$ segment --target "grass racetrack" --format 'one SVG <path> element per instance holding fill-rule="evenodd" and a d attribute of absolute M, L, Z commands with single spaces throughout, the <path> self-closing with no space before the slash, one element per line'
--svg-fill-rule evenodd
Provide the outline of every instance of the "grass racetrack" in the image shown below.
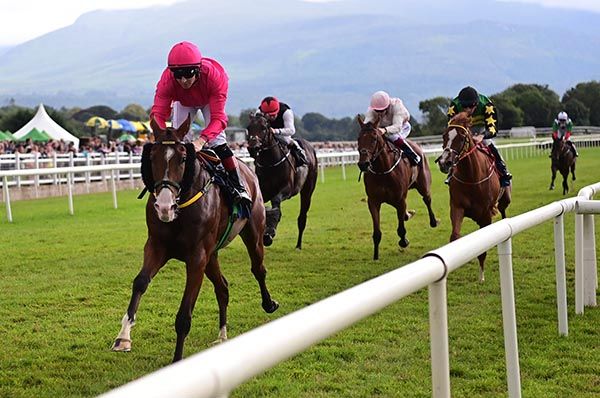
<path fill-rule="evenodd" d="M 157 275 L 143 297 L 132 334 L 132 353 L 114 353 L 109 350 L 129 301 L 132 281 L 140 269 L 145 236 L 144 201 L 136 200 L 137 191 L 118 192 L 119 208 L 114 210 L 110 193 L 75 196 L 75 216 L 68 215 L 66 197 L 12 203 L 14 223 L 7 223 L 3 205 L 0 220 L 0 335 L 5 346 L 0 353 L 0 397 L 92 397 L 170 364 L 175 344 L 174 320 L 183 292 L 185 274 L 183 264 L 173 260 Z M 409 207 L 418 212 L 406 225 L 411 246 L 400 251 L 397 244 L 395 210 L 388 206 L 382 207 L 382 238 L 379 261 L 372 261 L 371 223 L 362 181 L 357 183 L 358 167 L 347 168 L 347 181 L 342 180 L 340 168 L 326 169 L 326 181 L 317 185 L 301 251 L 295 251 L 298 197 L 284 203 L 282 220 L 273 246 L 267 249 L 268 287 L 282 307 L 272 315 L 262 312 L 258 287 L 250 271 L 248 256 L 239 238 L 220 253 L 221 268 L 230 283 L 229 338 L 233 337 L 355 285 L 420 258 L 426 252 L 447 243 L 450 233 L 447 187 L 443 183 L 444 176 L 432 165 L 434 210 L 442 225 L 435 229 L 429 228 L 426 209 L 416 191 L 409 192 Z M 237 388 L 232 397 L 431 397 L 431 380 L 427 292 L 425 288 Z M 513 263 L 522 391 L 524 397 L 600 397 L 600 308 L 587 308 L 583 317 L 574 315 L 574 216 L 565 216 L 569 337 L 558 336 L 552 221 L 513 237 Z M 507 394 L 497 252 L 489 251 L 485 283 L 478 284 L 478 265 L 475 260 L 448 276 L 448 310 L 451 386 L 454 397 L 503 397 Z M 559 176 L 554 191 L 548 191 L 551 161 L 545 156 L 508 161 L 514 179 L 513 200 L 507 216 L 514 216 L 563 198 Z M 185 348 L 185 357 L 206 349 L 218 335 L 218 313 L 211 283 L 204 281 Z M 581 149 L 572 197 L 580 188 L 600 181 L 600 158 L 598 149 Z M 463 225 L 463 236 L 477 228 L 469 219 Z"/>

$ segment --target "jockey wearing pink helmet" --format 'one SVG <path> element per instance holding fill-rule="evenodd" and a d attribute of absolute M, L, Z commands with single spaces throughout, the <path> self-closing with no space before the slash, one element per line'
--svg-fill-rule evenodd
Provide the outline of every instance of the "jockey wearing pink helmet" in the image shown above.
<path fill-rule="evenodd" d="M 421 158 L 405 140 L 410 133 L 411 129 L 410 120 L 410 115 L 403 103 L 399 98 L 391 98 L 387 92 L 383 91 L 377 91 L 371 97 L 370 105 L 365 116 L 365 122 L 372 122 L 377 119 L 379 120 L 379 129 L 386 138 L 405 153 L 412 165 L 417 165 L 421 162 Z"/>
<path fill-rule="evenodd" d="M 242 200 L 251 201 L 244 186 L 240 181 L 237 164 L 232 151 L 227 144 L 225 132 L 228 120 L 225 108 L 228 90 L 228 77 L 226 71 L 217 61 L 202 56 L 197 46 L 190 42 L 185 41 L 175 44 L 170 50 L 167 60 L 168 65 L 163 72 L 157 85 L 150 117 L 155 119 L 161 128 L 165 128 L 167 120 L 172 112 L 172 126 L 177 129 L 190 115 L 193 121 L 201 111 L 206 125 L 202 131 L 199 138 L 193 141 L 196 151 L 201 150 L 205 144 L 218 155 L 228 173 L 230 179 L 236 190 L 237 196 L 236 200 Z M 184 141 L 191 142 L 193 138 L 191 127 L 189 133 L 184 137 Z"/>

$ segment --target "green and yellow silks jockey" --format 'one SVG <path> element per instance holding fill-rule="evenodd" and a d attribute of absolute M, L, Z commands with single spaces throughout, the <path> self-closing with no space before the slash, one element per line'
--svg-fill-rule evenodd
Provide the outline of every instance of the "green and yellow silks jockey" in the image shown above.
<path fill-rule="evenodd" d="M 500 182 L 502 186 L 509 186 L 512 176 L 509 172 L 506 165 L 499 152 L 492 140 L 497 134 L 497 113 L 496 108 L 491 100 L 486 96 L 478 93 L 473 87 L 467 86 L 460 91 L 457 97 L 452 100 L 447 112 L 448 120 L 460 112 L 467 112 L 471 119 L 471 130 L 474 136 L 483 135 L 483 143 L 489 148 L 495 159 L 496 167 L 500 175 Z M 451 176 L 450 174 L 446 182 L 450 180 Z"/>

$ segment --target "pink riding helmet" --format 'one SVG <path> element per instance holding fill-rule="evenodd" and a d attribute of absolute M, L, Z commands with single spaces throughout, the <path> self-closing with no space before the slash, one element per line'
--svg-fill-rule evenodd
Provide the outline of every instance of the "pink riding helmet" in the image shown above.
<path fill-rule="evenodd" d="M 388 93 L 384 91 L 377 91 L 372 95 L 370 104 L 370 108 L 374 110 L 379 111 L 386 109 L 389 106 L 390 102 L 390 97 Z"/>
<path fill-rule="evenodd" d="M 197 46 L 190 42 L 184 41 L 174 45 L 170 51 L 168 55 L 168 68 L 200 65 L 202 58 L 201 54 Z"/>

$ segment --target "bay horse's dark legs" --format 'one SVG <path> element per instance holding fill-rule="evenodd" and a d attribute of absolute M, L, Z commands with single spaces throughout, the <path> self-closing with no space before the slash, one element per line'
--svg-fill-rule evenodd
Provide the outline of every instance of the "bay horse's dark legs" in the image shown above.
<path fill-rule="evenodd" d="M 191 325 L 192 313 L 200 290 L 204 275 L 206 264 L 201 263 L 205 260 L 196 261 L 188 260 L 186 263 L 186 283 L 181 303 L 175 321 L 175 328 L 177 335 L 176 345 L 173 362 L 181 360 L 183 356 L 183 348 L 185 339 L 190 331 Z M 207 254 L 203 253 L 197 257 L 201 259 Z M 216 255 L 212 256 L 211 261 L 216 261 Z"/>
<path fill-rule="evenodd" d="M 303 186 L 300 192 L 300 212 L 297 219 L 298 233 L 296 248 L 297 249 L 301 250 L 303 233 L 305 229 L 306 225 L 307 216 L 311 203 L 312 195 L 316 186 L 317 176 L 316 170 L 312 173 L 309 169 L 309 173 Z"/>
<path fill-rule="evenodd" d="M 553 190 L 555 186 L 554 184 L 556 176 L 556 171 L 557 171 L 556 167 L 552 166 L 551 165 L 551 170 L 552 174 L 551 179 L 551 183 L 549 189 L 549 190 Z"/>
<path fill-rule="evenodd" d="M 131 351 L 131 341 L 130 332 L 135 323 L 135 316 L 137 312 L 141 298 L 148 286 L 151 280 L 165 264 L 167 260 L 165 252 L 163 248 L 156 245 L 148 239 L 144 247 L 144 258 L 142 268 L 138 274 L 134 279 L 132 286 L 132 293 L 129 305 L 127 311 L 122 320 L 122 327 L 112 347 L 112 351 Z"/>
<path fill-rule="evenodd" d="M 369 196 L 368 201 L 368 207 L 372 218 L 373 228 L 372 238 L 374 246 L 374 252 L 373 259 L 378 261 L 379 255 L 379 246 L 381 239 L 382 234 L 380 228 L 380 211 L 381 203 L 373 201 Z M 401 215 L 404 217 L 404 214 Z"/>
<path fill-rule="evenodd" d="M 575 173 L 576 167 L 576 163 L 575 159 L 574 159 L 570 169 L 571 169 L 572 179 L 572 181 L 575 181 L 576 179 Z"/>
<path fill-rule="evenodd" d="M 259 285 L 261 296 L 263 309 L 268 313 L 272 313 L 279 308 L 278 302 L 272 299 L 270 294 L 266 285 L 266 277 L 267 271 L 263 264 L 264 256 L 264 249 L 262 241 L 263 228 L 261 228 L 258 222 L 251 220 L 249 221 L 241 232 L 240 235 L 247 249 L 247 251 L 251 260 L 251 271 L 253 274 Z"/>
<path fill-rule="evenodd" d="M 276 234 L 276 229 L 280 221 L 281 217 L 281 212 L 280 205 L 282 200 L 281 195 L 277 195 L 277 196 L 271 199 L 271 209 L 266 210 L 267 215 L 266 222 L 266 226 L 263 238 L 263 242 L 265 246 L 270 246 L 272 243 Z"/>
<path fill-rule="evenodd" d="M 228 282 L 221 272 L 219 264 L 217 260 L 217 255 L 214 255 L 207 265 L 205 274 L 214 286 L 214 290 L 217 300 L 219 308 L 219 335 L 215 343 L 218 343 L 227 340 L 227 310 L 229 299 L 229 295 Z"/>
<path fill-rule="evenodd" d="M 435 216 L 432 209 L 431 204 L 431 174 L 428 163 L 427 158 L 423 154 L 419 154 L 423 157 L 423 163 L 419 172 L 415 185 L 414 185 L 416 189 L 422 197 L 422 199 L 425 204 L 427 208 L 429 217 L 430 227 L 434 228 L 439 224 L 439 220 Z"/>
<path fill-rule="evenodd" d="M 404 248 L 408 246 L 410 242 L 406 238 L 406 231 L 404 218 L 406 214 L 406 204 L 405 200 L 401 200 L 400 205 L 396 208 L 397 212 L 398 224 L 397 233 L 400 239 L 398 243 L 400 247 Z"/>
<path fill-rule="evenodd" d="M 567 194 L 569 190 L 568 177 L 569 173 L 569 169 L 567 168 L 563 174 L 563 170 L 561 170 L 561 173 L 563 177 L 562 188 L 563 186 L 563 195 L 565 195 Z"/>

